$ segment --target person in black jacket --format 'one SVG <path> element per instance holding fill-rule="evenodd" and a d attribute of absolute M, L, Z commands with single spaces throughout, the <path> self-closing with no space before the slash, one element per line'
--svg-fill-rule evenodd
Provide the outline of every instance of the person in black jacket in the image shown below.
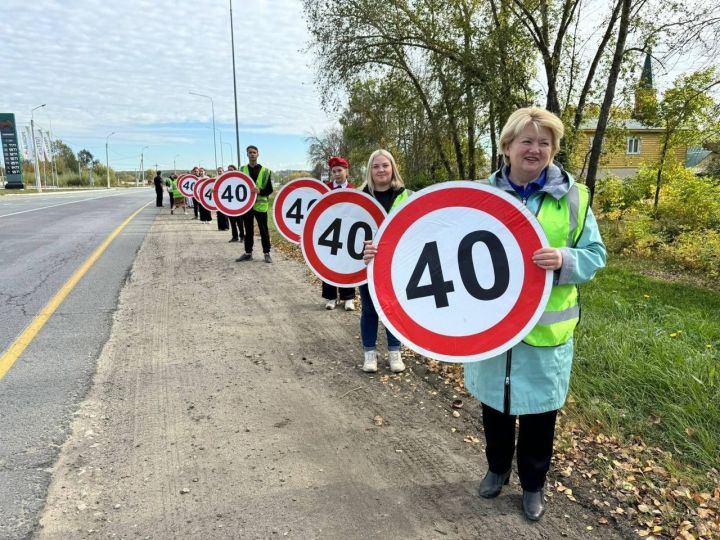
<path fill-rule="evenodd" d="M 157 173 L 154 179 L 154 183 L 156 194 L 156 207 L 163 207 L 163 188 L 164 184 L 163 180 L 161 176 L 161 171 L 157 171 Z"/>

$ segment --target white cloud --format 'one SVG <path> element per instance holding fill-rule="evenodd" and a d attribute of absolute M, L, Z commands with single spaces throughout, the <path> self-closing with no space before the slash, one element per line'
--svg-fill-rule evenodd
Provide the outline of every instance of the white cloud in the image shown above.
<path fill-rule="evenodd" d="M 0 110 L 15 112 L 19 123 L 29 122 L 31 108 L 47 102 L 47 114 L 52 118 L 53 128 L 70 137 L 93 136 L 103 139 L 108 131 L 136 132 L 141 125 L 199 123 L 210 122 L 210 101 L 187 93 L 193 91 L 213 96 L 217 124 L 234 125 L 233 89 L 228 0 L 1 0 L 0 5 L 0 33 L 3 53 L 0 57 L 0 71 L 3 75 Z M 239 113 L 242 130 L 301 135 L 334 122 L 323 114 L 315 91 L 310 57 L 302 52 L 308 38 L 299 0 L 237 0 L 233 2 Z M 156 130 L 154 137 L 173 136 L 166 130 Z"/>

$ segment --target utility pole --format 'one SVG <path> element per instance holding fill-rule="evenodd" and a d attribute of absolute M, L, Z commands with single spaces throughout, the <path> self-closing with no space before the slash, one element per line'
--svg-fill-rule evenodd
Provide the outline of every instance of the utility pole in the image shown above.
<path fill-rule="evenodd" d="M 109 164 L 109 155 L 108 150 L 109 138 L 117 132 L 113 132 L 106 136 L 106 162 L 107 184 L 107 189 L 110 189 L 110 176 L 109 169 L 110 171 Z"/>
<path fill-rule="evenodd" d="M 39 166 L 38 159 L 37 146 L 35 138 L 34 127 L 34 111 L 47 105 L 43 104 L 36 107 L 31 110 L 31 134 L 33 145 L 34 158 L 35 166 L 35 172 L 36 188 L 39 194 L 42 192 L 41 187 L 39 175 Z"/>
<path fill-rule="evenodd" d="M 55 151 L 53 142 L 52 129 L 52 125 L 51 120 L 48 115 L 49 125 L 49 133 L 48 131 L 50 142 L 50 149 L 51 161 L 54 172 L 55 187 L 59 187 L 58 175 L 57 170 L 57 164 L 55 156 Z"/>
<path fill-rule="evenodd" d="M 142 148 L 141 153 L 141 167 L 142 185 L 145 186 L 144 162 L 144 150 L 150 146 L 146 146 Z"/>

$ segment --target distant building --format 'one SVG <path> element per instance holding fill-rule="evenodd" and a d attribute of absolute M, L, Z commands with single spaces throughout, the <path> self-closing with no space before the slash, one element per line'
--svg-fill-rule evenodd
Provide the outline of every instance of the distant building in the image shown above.
<path fill-rule="evenodd" d="M 635 175 L 642 166 L 658 164 L 661 152 L 663 128 L 647 125 L 657 104 L 657 99 L 653 81 L 651 55 L 647 53 L 635 91 L 635 104 L 631 118 L 615 125 L 625 131 L 624 145 L 611 151 L 606 151 L 600 162 L 598 176 L 614 175 L 622 178 Z M 580 127 L 580 139 L 577 146 L 578 160 L 581 164 L 585 162 L 585 157 L 589 152 L 597 127 L 597 119 L 583 123 Z M 673 147 L 670 157 L 684 164 L 688 157 L 688 149 L 684 144 Z"/>
<path fill-rule="evenodd" d="M 598 176 L 614 175 L 622 178 L 634 175 L 642 166 L 651 165 L 658 163 L 662 148 L 662 138 L 663 128 L 646 126 L 639 121 L 631 119 L 622 122 L 620 127 L 625 130 L 624 145 L 619 149 L 609 152 L 601 159 Z M 577 147 L 582 154 L 581 158 L 589 152 L 596 129 L 597 121 L 593 120 L 580 126 L 581 138 Z M 688 156 L 688 148 L 684 145 L 677 145 L 672 149 L 670 157 L 674 157 L 678 162 L 686 163 Z"/>

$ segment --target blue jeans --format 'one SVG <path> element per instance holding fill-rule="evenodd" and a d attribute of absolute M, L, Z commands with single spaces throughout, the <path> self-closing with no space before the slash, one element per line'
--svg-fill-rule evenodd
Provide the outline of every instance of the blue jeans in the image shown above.
<path fill-rule="evenodd" d="M 376 349 L 377 335 L 379 318 L 372 301 L 367 285 L 361 285 L 359 289 L 361 300 L 362 308 L 360 320 L 360 332 L 364 350 L 367 351 Z M 398 351 L 400 348 L 400 342 L 390 331 L 386 329 L 387 342 L 389 351 Z"/>

